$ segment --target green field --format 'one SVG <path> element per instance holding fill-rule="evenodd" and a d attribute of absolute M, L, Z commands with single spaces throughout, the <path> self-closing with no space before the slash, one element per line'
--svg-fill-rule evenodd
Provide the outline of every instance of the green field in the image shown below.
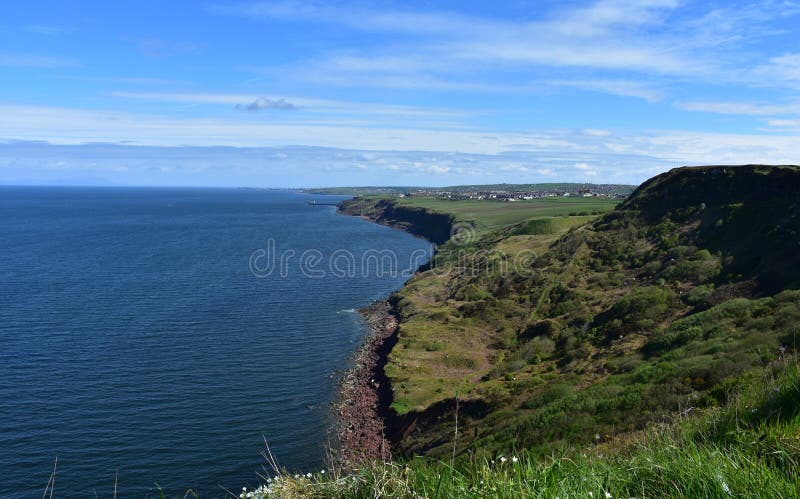
<path fill-rule="evenodd" d="M 450 200 L 428 197 L 409 197 L 395 200 L 400 205 L 423 208 L 434 212 L 452 214 L 458 221 L 474 223 L 478 229 L 493 229 L 515 224 L 533 218 L 600 214 L 611 210 L 618 204 L 620 200 L 605 198 L 591 198 L 569 197 L 549 198 L 512 202 L 502 202 L 487 200 Z"/>

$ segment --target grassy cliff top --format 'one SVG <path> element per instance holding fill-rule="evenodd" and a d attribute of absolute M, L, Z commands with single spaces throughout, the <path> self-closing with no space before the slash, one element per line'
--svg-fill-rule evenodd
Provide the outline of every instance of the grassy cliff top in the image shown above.
<path fill-rule="evenodd" d="M 800 308 L 800 250 L 800 169 L 793 167 L 744 166 L 676 169 L 643 184 L 620 208 L 596 216 L 558 218 L 561 198 L 551 204 L 531 203 L 529 211 L 501 212 L 520 209 L 513 203 L 486 205 L 442 200 L 408 200 L 416 209 L 449 211 L 456 220 L 472 220 L 479 229 L 470 239 L 443 244 L 428 270 L 417 275 L 392 298 L 401 319 L 398 341 L 386 367 L 394 392 L 393 408 L 409 423 L 400 447 L 403 452 L 442 455 L 453 451 L 449 436 L 439 423 L 452 415 L 456 396 L 461 402 L 463 433 L 457 452 L 523 448 L 546 451 L 554 446 L 591 442 L 596 435 L 612 439 L 688 406 L 712 407 L 725 403 L 731 384 L 741 375 L 769 364 L 795 348 Z"/>
<path fill-rule="evenodd" d="M 796 363 L 778 374 L 760 372 L 739 387 L 738 396 L 721 408 L 688 412 L 620 440 L 596 443 L 570 450 L 555 450 L 546 459 L 521 450 L 482 456 L 465 456 L 452 462 L 420 458 L 390 463 L 368 463 L 356 469 L 335 470 L 303 476 L 278 473 L 258 489 L 242 492 L 241 498 L 294 497 L 335 497 L 340 498 L 395 497 L 402 498 L 441 497 L 590 497 L 602 499 L 636 497 L 798 497 L 800 493 L 800 375 Z"/>
<path fill-rule="evenodd" d="M 676 169 L 647 181 L 619 208 L 601 215 L 562 217 L 539 204 L 538 212 L 484 213 L 472 206 L 424 202 L 391 212 L 393 223 L 403 224 L 402 217 L 437 211 L 440 216 L 415 222 L 453 224 L 467 219 L 483 229 L 467 240 L 452 240 L 440 247 L 431 268 L 417 275 L 392 299 L 401 319 L 399 336 L 386 370 L 392 381 L 395 409 L 405 423 L 398 451 L 407 455 L 427 455 L 388 463 L 368 463 L 359 468 L 293 477 L 282 473 L 245 497 L 299 496 L 318 497 L 706 497 L 800 497 L 800 479 L 800 250 L 800 167 L 751 166 Z M 386 200 L 360 199 L 361 210 Z M 377 215 L 387 216 L 386 204 Z"/>
<path fill-rule="evenodd" d="M 579 216 L 597 215 L 609 211 L 619 204 L 619 200 L 604 198 L 561 197 L 525 200 L 513 202 L 501 202 L 489 200 L 450 200 L 425 197 L 410 197 L 395 200 L 400 205 L 420 208 L 434 212 L 448 214 L 461 222 L 470 222 L 483 231 L 500 228 L 533 218 Z"/>

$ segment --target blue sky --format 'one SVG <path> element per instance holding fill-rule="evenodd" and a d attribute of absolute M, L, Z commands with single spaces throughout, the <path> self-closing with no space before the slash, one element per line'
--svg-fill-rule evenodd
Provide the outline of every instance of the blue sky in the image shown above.
<path fill-rule="evenodd" d="M 365 185 L 449 185 L 461 183 L 576 181 L 637 183 L 671 167 L 688 164 L 800 163 L 800 2 L 787 0 L 752 2 L 700 2 L 673 0 L 523 1 L 223 2 L 86 2 L 3 2 L 0 16 L 0 183 L 265 186 Z"/>

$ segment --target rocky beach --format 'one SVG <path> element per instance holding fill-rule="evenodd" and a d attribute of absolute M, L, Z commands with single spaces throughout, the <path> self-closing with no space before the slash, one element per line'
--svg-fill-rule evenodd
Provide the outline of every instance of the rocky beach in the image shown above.
<path fill-rule="evenodd" d="M 385 426 L 386 417 L 392 397 L 391 388 L 383 370 L 389 353 L 396 340 L 398 322 L 388 301 L 379 301 L 359 311 L 367 322 L 367 333 L 363 344 L 354 354 L 352 368 L 345 372 L 341 380 L 339 397 L 334 406 L 334 415 L 336 422 L 333 430 L 336 447 L 334 459 L 335 463 L 342 466 L 353 465 L 376 459 L 387 460 L 391 457 L 391 446 Z"/>

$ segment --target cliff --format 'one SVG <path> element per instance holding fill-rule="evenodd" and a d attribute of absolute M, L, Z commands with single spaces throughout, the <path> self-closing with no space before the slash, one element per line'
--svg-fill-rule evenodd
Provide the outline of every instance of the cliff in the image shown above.
<path fill-rule="evenodd" d="M 399 453 L 441 456 L 451 453 L 456 400 L 460 409 L 457 453 L 524 448 L 547 453 L 556 446 L 605 442 L 669 416 L 683 407 L 709 408 L 726 403 L 731 388 L 756 368 L 773 365 L 795 350 L 795 330 L 800 314 L 798 231 L 800 227 L 800 168 L 788 166 L 720 166 L 676 169 L 647 181 L 618 209 L 579 226 L 558 223 L 559 231 L 527 231 L 526 222 L 490 231 L 465 245 L 444 244 L 431 268 L 417 274 L 392 300 L 401 322 L 385 371 L 392 385 L 393 424 Z M 453 216 L 405 207 L 396 201 L 364 198 L 345 203 L 341 211 L 362 216 L 443 242 L 455 222 Z"/>
<path fill-rule="evenodd" d="M 454 222 L 453 215 L 438 213 L 423 208 L 404 206 L 391 198 L 358 197 L 353 199 L 344 201 L 339 205 L 339 211 L 344 214 L 365 217 L 377 223 L 397 228 L 425 238 L 436 244 L 444 244 L 450 237 L 450 231 Z"/>

